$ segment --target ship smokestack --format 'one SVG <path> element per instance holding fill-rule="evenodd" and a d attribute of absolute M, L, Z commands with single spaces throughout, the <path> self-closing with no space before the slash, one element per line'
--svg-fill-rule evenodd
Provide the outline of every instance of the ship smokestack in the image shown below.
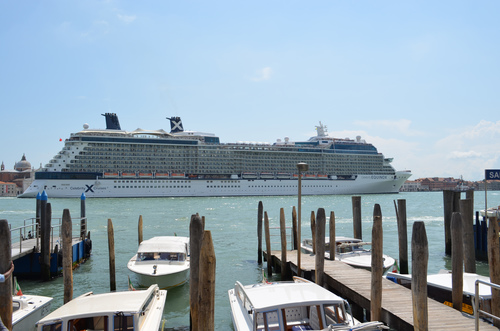
<path fill-rule="evenodd" d="M 118 118 L 116 114 L 117 113 L 106 113 L 100 115 L 105 116 L 106 122 L 106 129 L 113 130 L 121 130 L 121 129 Z"/>
<path fill-rule="evenodd" d="M 171 133 L 183 132 L 184 131 L 181 119 L 180 117 L 173 117 L 169 118 L 166 118 L 170 120 L 171 130 L 170 134 Z"/>

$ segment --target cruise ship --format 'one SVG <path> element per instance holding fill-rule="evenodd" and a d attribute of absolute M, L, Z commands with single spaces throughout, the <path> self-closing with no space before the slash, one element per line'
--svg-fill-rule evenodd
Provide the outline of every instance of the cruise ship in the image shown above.
<path fill-rule="evenodd" d="M 44 190 L 50 198 L 68 198 L 85 196 L 91 198 L 172 197 L 259 196 L 296 195 L 298 191 L 298 163 L 307 163 L 309 171 L 301 172 L 301 194 L 306 195 L 397 193 L 402 185 L 411 175 L 410 171 L 396 171 L 391 165 L 392 158 L 386 158 L 371 144 L 358 137 L 354 140 L 329 137 L 325 126 L 321 123 L 316 127 L 317 135 L 306 141 L 292 142 L 289 138 L 279 139 L 274 144 L 252 143 L 222 143 L 215 134 L 192 131 L 185 131 L 179 117 L 166 118 L 170 121 L 171 130 L 144 130 L 126 131 L 121 129 L 117 114 L 105 113 L 106 129 L 91 129 L 86 123 L 81 131 L 70 135 L 61 151 L 35 175 L 35 179 L 29 188 L 18 197 L 24 198 L 35 197 Z"/>

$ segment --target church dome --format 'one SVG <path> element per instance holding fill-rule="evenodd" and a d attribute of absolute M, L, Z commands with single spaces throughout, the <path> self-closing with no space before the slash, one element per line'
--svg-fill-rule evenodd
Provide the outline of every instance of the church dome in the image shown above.
<path fill-rule="evenodd" d="M 23 154 L 21 161 L 18 161 L 15 165 L 15 170 L 20 171 L 30 170 L 31 168 L 31 163 L 27 161 L 25 155 Z"/>

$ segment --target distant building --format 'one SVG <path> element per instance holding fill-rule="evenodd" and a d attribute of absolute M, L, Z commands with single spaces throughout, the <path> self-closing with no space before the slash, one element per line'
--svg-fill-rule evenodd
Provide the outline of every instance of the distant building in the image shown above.
<path fill-rule="evenodd" d="M 401 192 L 413 192 L 424 191 L 428 190 L 421 187 L 421 183 L 417 181 L 406 181 L 402 186 L 400 189 Z"/>
<path fill-rule="evenodd" d="M 3 161 L 0 166 L 0 197 L 11 196 L 16 196 L 24 191 L 31 183 L 34 179 L 34 174 L 35 170 L 27 159 L 23 153 L 21 160 L 15 163 L 13 170 L 6 169 Z"/>
<path fill-rule="evenodd" d="M 481 182 L 477 182 L 465 181 L 462 179 L 457 179 L 450 177 L 446 178 L 436 177 L 431 177 L 429 178 L 420 178 L 413 181 L 406 181 L 403 185 L 400 190 L 402 192 L 432 191 L 457 190 L 465 191 L 470 189 L 477 190 L 481 190 L 480 186 L 479 186 Z M 495 188 L 491 188 L 492 190 L 496 189 L 500 190 L 500 180 Z M 484 191 L 484 182 L 481 187 Z M 488 189 L 490 189 L 490 185 L 488 185 Z"/>
<path fill-rule="evenodd" d="M 491 190 L 491 191 L 496 190 L 500 190 L 500 181 L 496 180 L 488 180 L 487 183 L 487 187 L 486 187 L 488 191 Z M 485 190 L 485 185 L 484 181 L 480 181 L 478 182 L 477 183 L 477 189 L 483 191 Z"/>

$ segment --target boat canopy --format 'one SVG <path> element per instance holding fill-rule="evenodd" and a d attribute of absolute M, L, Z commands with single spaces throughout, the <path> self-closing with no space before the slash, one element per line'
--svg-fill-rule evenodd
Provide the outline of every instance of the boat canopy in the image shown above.
<path fill-rule="evenodd" d="M 95 315 L 96 314 L 105 315 L 109 313 L 112 314 L 119 311 L 125 313 L 134 313 L 142 311 L 146 301 L 149 299 L 158 288 L 157 285 L 151 285 L 147 290 L 141 291 L 135 291 L 117 292 L 97 294 L 93 295 L 91 291 L 70 301 L 43 318 L 39 323 L 45 323 L 54 319 L 54 321 L 72 317 L 75 318 Z"/>
<path fill-rule="evenodd" d="M 304 305 L 333 304 L 338 304 L 344 301 L 342 298 L 327 290 L 313 283 L 279 282 L 281 283 L 256 285 L 250 288 L 244 287 L 245 293 L 255 310 L 284 308 L 290 306 Z"/>
<path fill-rule="evenodd" d="M 179 253 L 186 253 L 187 249 L 187 245 L 189 245 L 189 238 L 185 237 L 167 236 L 161 236 L 159 237 L 155 237 L 144 241 L 140 244 L 137 252 L 140 253 L 164 252 Z"/>

